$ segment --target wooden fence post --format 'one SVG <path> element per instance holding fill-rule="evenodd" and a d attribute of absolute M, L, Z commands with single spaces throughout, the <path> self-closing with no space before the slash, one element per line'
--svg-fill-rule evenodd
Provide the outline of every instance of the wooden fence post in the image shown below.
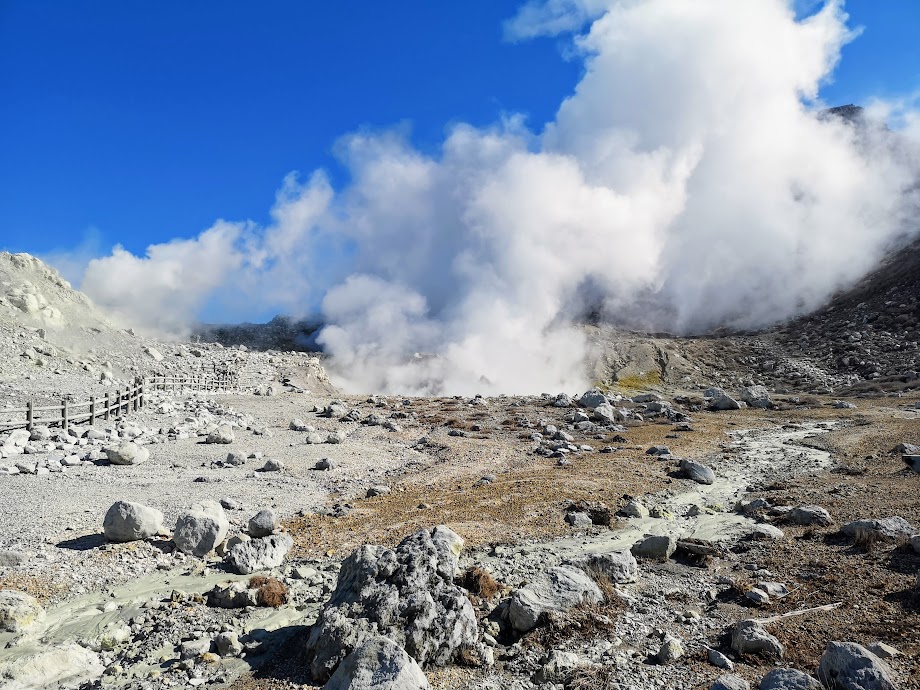
<path fill-rule="evenodd" d="M 109 421 L 111 412 L 111 393 L 106 391 L 105 400 L 106 400 L 105 404 L 105 408 L 104 417 L 105 421 Z"/>
<path fill-rule="evenodd" d="M 94 395 L 90 397 L 90 406 L 89 404 L 90 413 L 89 422 L 90 426 L 94 426 L 95 417 L 96 409 L 96 399 Z"/>
<path fill-rule="evenodd" d="M 68 407 L 68 403 L 66 399 L 62 399 L 62 426 L 65 431 L 67 430 L 69 426 Z"/>
<path fill-rule="evenodd" d="M 133 410 L 136 412 L 139 408 L 139 404 L 140 386 L 139 379 L 140 378 L 136 377 L 134 383 L 134 388 L 132 397 L 133 399 Z"/>
<path fill-rule="evenodd" d="M 26 421 L 26 426 L 27 430 L 31 431 L 33 427 L 33 421 L 34 417 L 33 408 L 33 401 L 29 400 L 27 404 Z"/>

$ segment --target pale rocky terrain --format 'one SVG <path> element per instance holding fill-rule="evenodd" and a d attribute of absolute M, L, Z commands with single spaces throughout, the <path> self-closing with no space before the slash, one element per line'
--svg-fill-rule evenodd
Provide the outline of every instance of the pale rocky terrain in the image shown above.
<path fill-rule="evenodd" d="M 829 310 L 769 332 L 680 339 L 584 326 L 593 347 L 587 366 L 597 389 L 522 396 L 419 398 L 343 395 L 333 387 L 317 354 L 271 348 L 271 337 L 227 344 L 151 341 L 113 324 L 44 264 L 26 255 L 0 255 L 0 407 L 85 400 L 152 374 L 206 375 L 231 370 L 242 384 L 231 389 L 150 391 L 144 407 L 114 421 L 0 431 L 0 688 L 434 688 L 576 690 L 595 688 L 920 688 L 920 418 L 916 346 L 917 291 L 870 281 L 860 299 L 840 295 Z M 839 330 L 825 349 L 813 346 L 827 323 Z M 844 358 L 863 354 L 872 354 L 873 371 Z M 854 315 L 881 310 L 871 330 Z"/>

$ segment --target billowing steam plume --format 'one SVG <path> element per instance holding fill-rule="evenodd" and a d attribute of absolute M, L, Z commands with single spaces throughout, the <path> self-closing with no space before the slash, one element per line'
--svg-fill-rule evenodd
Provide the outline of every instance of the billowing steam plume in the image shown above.
<path fill-rule="evenodd" d="M 918 158 L 908 136 L 871 123 L 858 127 L 839 117 L 822 117 L 817 94 L 852 35 L 841 2 L 830 1 L 816 14 L 799 22 L 786 0 L 548 0 L 528 3 L 506 28 L 512 40 L 589 27 L 573 41 L 586 73 L 543 131 L 534 132 L 513 116 L 488 129 L 456 125 L 435 157 L 423 155 L 397 133 L 349 135 L 340 144 L 340 157 L 352 175 L 349 186 L 335 191 L 321 170 L 302 182 L 289 175 L 278 195 L 269 227 L 221 221 L 198 237 L 150 247 L 141 259 L 121 250 L 89 264 L 82 287 L 99 303 L 154 327 L 174 329 L 193 320 L 206 302 L 266 306 L 297 315 L 320 303 L 326 326 L 318 340 L 333 355 L 339 380 L 350 390 L 416 392 L 538 391 L 582 388 L 583 341 L 570 322 L 588 310 L 648 328 L 691 333 L 719 325 L 763 326 L 820 305 L 831 292 L 860 278 L 892 243 L 909 233 Z M 139 288 L 124 292 L 126 273 Z"/>

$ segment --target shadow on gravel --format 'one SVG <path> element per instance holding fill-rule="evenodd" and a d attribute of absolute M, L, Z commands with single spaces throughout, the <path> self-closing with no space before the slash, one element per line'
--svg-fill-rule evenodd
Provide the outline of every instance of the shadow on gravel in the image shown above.
<path fill-rule="evenodd" d="M 60 542 L 55 545 L 59 548 L 80 551 L 85 551 L 102 547 L 107 541 L 104 534 L 95 534 L 87 535 L 73 539 Z"/>
<path fill-rule="evenodd" d="M 260 647 L 265 653 L 248 656 L 247 660 L 253 668 L 251 676 L 255 679 L 285 681 L 292 684 L 313 687 L 305 652 L 305 642 L 311 626 L 296 625 L 280 628 L 274 631 L 253 631 L 253 636 L 258 637 L 261 643 Z"/>

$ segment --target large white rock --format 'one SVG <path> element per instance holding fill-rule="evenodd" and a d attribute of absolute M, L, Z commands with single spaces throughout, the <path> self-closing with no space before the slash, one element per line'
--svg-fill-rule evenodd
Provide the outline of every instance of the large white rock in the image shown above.
<path fill-rule="evenodd" d="M 138 503 L 118 501 L 107 510 L 103 523 L 103 530 L 106 537 L 111 541 L 124 542 L 146 539 L 164 532 L 163 521 L 164 517 L 161 511 Z"/>
<path fill-rule="evenodd" d="M 0 590 L 0 631 L 15 633 L 21 633 L 44 618 L 44 611 L 35 598 L 23 592 L 12 590 Z"/>
<path fill-rule="evenodd" d="M 24 658 L 20 658 L 0 665 L 0 686 L 5 690 L 35 690 L 41 688 L 72 688 L 97 679 L 103 674 L 104 668 L 97 653 L 76 644 L 67 644 L 54 648 L 45 650 Z"/>
<path fill-rule="evenodd" d="M 603 595 L 594 580 L 579 568 L 564 565 L 552 568 L 539 576 L 532 582 L 512 594 L 509 609 L 509 618 L 514 629 L 520 632 L 529 631 L 537 625 L 542 615 L 549 612 L 564 612 L 580 604 L 603 602 Z"/>
<path fill-rule="evenodd" d="M 149 459 L 150 453 L 148 449 L 132 442 L 128 442 L 115 447 L 110 447 L 105 449 L 106 456 L 109 462 L 116 465 L 136 465 L 145 462 Z"/>
<path fill-rule="evenodd" d="M 372 637 L 367 639 L 343 660 L 327 683 L 323 686 L 323 690 L 429 690 L 430 686 L 420 667 L 406 652 L 403 648 L 385 637 Z"/>
<path fill-rule="evenodd" d="M 180 515 L 177 521 L 173 538 L 177 548 L 184 553 L 199 557 L 203 557 L 215 549 L 226 537 L 229 527 L 229 522 L 220 504 L 211 500 L 207 500 L 193 506 L 189 511 Z"/>

